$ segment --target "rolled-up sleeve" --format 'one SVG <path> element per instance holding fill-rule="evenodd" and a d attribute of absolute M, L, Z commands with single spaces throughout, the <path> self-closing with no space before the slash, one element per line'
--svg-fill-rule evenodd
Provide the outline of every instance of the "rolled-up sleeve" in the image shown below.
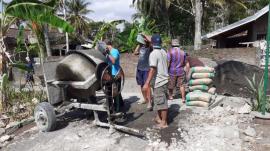
<path fill-rule="evenodd" d="M 113 50 L 111 54 L 112 57 L 114 57 L 114 59 L 118 59 L 119 57 L 119 52 L 117 50 Z"/>
<path fill-rule="evenodd" d="M 149 60 L 149 66 L 152 67 L 157 67 L 158 62 L 158 58 L 156 54 L 156 52 L 152 52 L 150 55 Z"/>

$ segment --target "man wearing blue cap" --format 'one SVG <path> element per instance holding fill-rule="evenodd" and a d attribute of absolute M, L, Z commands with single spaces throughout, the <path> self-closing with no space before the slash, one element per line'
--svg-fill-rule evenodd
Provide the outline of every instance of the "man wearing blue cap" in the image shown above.
<path fill-rule="evenodd" d="M 161 128 L 160 129 L 168 127 L 167 122 L 168 109 L 167 90 L 168 81 L 169 77 L 168 72 L 167 54 L 165 50 L 161 49 L 162 40 L 161 39 L 160 35 L 156 34 L 154 34 L 151 39 L 152 47 L 153 45 L 153 50 L 150 55 L 149 60 L 150 69 L 149 72 L 148 77 L 144 85 L 143 90 L 147 91 L 151 84 L 151 86 L 153 89 L 153 110 L 157 111 L 157 115 L 154 120 L 157 124 L 157 128 Z"/>

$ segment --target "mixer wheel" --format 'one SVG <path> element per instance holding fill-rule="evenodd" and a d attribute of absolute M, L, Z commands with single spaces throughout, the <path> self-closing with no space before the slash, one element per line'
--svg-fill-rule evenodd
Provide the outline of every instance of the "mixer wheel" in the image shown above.
<path fill-rule="evenodd" d="M 56 125 L 56 117 L 55 113 L 54 108 L 50 103 L 46 102 L 40 102 L 36 107 L 34 113 L 35 121 L 37 125 L 38 128 L 43 132 L 48 132 L 54 130 L 54 129 Z"/>

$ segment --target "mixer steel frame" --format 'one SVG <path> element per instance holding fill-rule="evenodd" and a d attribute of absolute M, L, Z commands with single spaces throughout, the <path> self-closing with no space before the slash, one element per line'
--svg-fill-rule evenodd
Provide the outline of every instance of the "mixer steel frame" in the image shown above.
<path fill-rule="evenodd" d="M 112 118 L 117 118 L 122 116 L 124 114 L 111 114 L 110 107 L 109 96 L 108 98 L 107 94 L 105 100 L 98 100 L 105 102 L 102 104 L 96 104 L 95 100 L 91 100 L 89 97 L 87 102 L 82 102 L 75 100 L 78 98 L 73 98 L 71 99 L 67 97 L 67 88 L 71 87 L 77 90 L 91 90 L 90 94 L 96 98 L 96 90 L 90 87 L 95 84 L 96 81 L 98 81 L 96 75 L 89 76 L 87 80 L 83 81 L 60 81 L 51 79 L 53 76 L 46 70 L 51 69 L 49 70 L 55 71 L 55 70 L 52 64 L 48 64 L 48 67 L 45 63 L 44 70 L 45 74 L 44 78 L 45 82 L 48 99 L 48 102 L 42 102 L 38 104 L 35 110 L 35 120 L 40 130 L 46 132 L 51 131 L 55 128 L 56 124 L 56 118 L 61 116 L 70 111 L 70 109 L 78 108 L 79 109 L 84 109 L 93 111 L 94 115 L 94 124 L 98 126 L 104 127 L 108 127 L 110 132 L 114 132 L 114 129 L 133 134 L 139 136 L 145 136 L 144 132 L 139 130 L 115 124 L 112 120 Z M 85 52 L 74 52 L 81 54 L 90 58 L 96 62 L 98 62 L 96 68 L 98 68 L 98 65 L 102 64 L 102 59 L 101 61 L 91 55 L 88 55 L 89 51 Z M 98 111 L 106 112 L 108 116 L 108 123 L 101 122 L 98 115 Z M 54 65 L 58 63 L 58 61 L 54 61 Z M 55 100 L 59 100 L 58 102 L 54 102 Z"/>

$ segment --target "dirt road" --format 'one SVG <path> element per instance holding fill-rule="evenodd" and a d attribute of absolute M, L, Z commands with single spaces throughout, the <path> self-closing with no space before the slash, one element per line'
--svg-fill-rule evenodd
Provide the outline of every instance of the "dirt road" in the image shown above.
<path fill-rule="evenodd" d="M 87 119 L 84 111 L 77 111 L 69 114 L 58 121 L 58 127 L 56 131 L 45 133 L 40 132 L 34 127 L 18 135 L 5 147 L 1 150 L 8 151 L 96 151 L 139 151 L 147 150 L 151 151 L 168 150 L 177 151 L 181 150 L 186 151 L 207 151 L 211 150 L 222 151 L 252 151 L 254 150 L 261 151 L 269 149 L 266 142 L 270 138 L 266 135 L 261 135 L 261 131 L 265 131 L 266 126 L 260 127 L 259 131 L 253 137 L 244 135 L 243 132 L 249 126 L 254 127 L 257 131 L 256 127 L 252 121 L 252 117 L 247 114 L 237 114 L 235 109 L 229 106 L 219 107 L 210 110 L 202 108 L 190 107 L 180 104 L 180 100 L 176 99 L 169 102 L 170 106 L 169 111 L 169 128 L 161 130 L 153 129 L 154 122 L 151 121 L 155 113 L 147 111 L 145 105 L 138 105 L 137 102 L 141 97 L 139 89 L 134 82 L 134 79 L 128 79 L 123 94 L 126 103 L 127 115 L 127 120 L 119 124 L 138 129 L 143 130 L 146 134 L 145 138 L 135 136 L 116 131 L 116 132 L 109 136 L 108 129 L 94 126 L 92 123 L 93 118 Z M 255 146 L 259 146 L 266 145 L 260 149 Z M 261 142 L 257 140 L 267 140 Z"/>

